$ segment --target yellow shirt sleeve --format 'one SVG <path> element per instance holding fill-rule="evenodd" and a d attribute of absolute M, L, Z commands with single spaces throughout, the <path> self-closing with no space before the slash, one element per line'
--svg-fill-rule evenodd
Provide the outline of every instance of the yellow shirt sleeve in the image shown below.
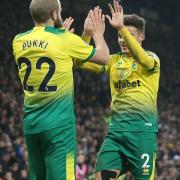
<path fill-rule="evenodd" d="M 66 40 L 68 52 L 69 56 L 78 61 L 87 61 L 92 58 L 95 54 L 96 53 L 96 49 L 92 46 L 89 45 L 85 42 L 80 37 L 69 32 L 68 33 Z"/>
<path fill-rule="evenodd" d="M 76 67 L 76 68 L 80 68 L 86 70 L 99 74 L 100 73 L 109 73 L 110 68 L 111 68 L 113 57 L 113 55 L 110 55 L 109 59 L 109 63 L 106 65 L 100 65 L 90 62 L 80 63 L 82 62 L 76 62 L 76 61 L 74 62 Z"/>
<path fill-rule="evenodd" d="M 90 44 L 91 38 L 90 36 L 86 36 L 82 35 L 82 39 L 88 44 Z"/>
<path fill-rule="evenodd" d="M 138 61 L 141 66 L 148 70 L 154 69 L 154 66 L 156 66 L 156 63 L 159 63 L 155 61 L 157 60 L 153 58 L 155 57 L 149 56 L 146 52 L 137 41 L 131 34 L 128 30 L 127 28 L 123 28 L 123 29 L 119 31 L 119 32 L 123 39 L 131 54 L 134 59 Z"/>

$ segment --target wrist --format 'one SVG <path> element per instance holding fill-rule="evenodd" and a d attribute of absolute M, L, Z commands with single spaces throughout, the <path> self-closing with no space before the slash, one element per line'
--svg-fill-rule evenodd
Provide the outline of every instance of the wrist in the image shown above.
<path fill-rule="evenodd" d="M 93 38 L 97 38 L 95 39 L 100 38 L 104 38 L 104 34 L 100 33 L 94 33 Z"/>
<path fill-rule="evenodd" d="M 121 26 L 116 28 L 118 32 L 125 28 L 124 24 L 123 26 Z"/>
<path fill-rule="evenodd" d="M 84 37 L 90 37 L 91 39 L 92 33 L 84 31 L 82 35 Z"/>
<path fill-rule="evenodd" d="M 83 33 L 82 35 L 82 39 L 87 43 L 89 44 L 91 40 L 91 36 Z"/>

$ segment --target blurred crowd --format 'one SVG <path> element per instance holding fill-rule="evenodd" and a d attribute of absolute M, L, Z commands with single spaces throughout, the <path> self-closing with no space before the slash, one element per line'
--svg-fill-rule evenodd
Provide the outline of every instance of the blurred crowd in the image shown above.
<path fill-rule="evenodd" d="M 12 7 L 17 6 L 14 0 L 14 5 L 10 6 L 6 3 L 2 5 L 2 11 L 15 12 L 12 14 L 7 14 L 0 17 L 2 23 L 0 25 L 0 87 L 0 180 L 28 180 L 27 161 L 27 153 L 22 131 L 23 103 L 23 96 L 22 89 L 19 78 L 17 76 L 17 70 L 13 60 L 11 44 L 15 34 L 22 31 L 27 27 L 31 25 L 25 11 L 24 17 L 19 11 L 15 11 Z M 158 101 L 159 117 L 159 126 L 158 142 L 159 148 L 157 158 L 156 180 L 176 180 L 180 179 L 180 92 L 180 76 L 178 76 L 180 65 L 179 60 L 180 42 L 178 42 L 179 36 L 178 29 L 174 26 L 170 26 L 166 24 L 154 23 L 149 23 L 147 26 L 147 39 L 144 45 L 146 49 L 151 50 L 157 53 L 161 60 L 161 72 L 160 89 Z M 109 89 L 109 80 L 107 75 L 98 75 L 80 70 L 74 71 L 75 89 L 75 111 L 77 119 L 77 155 L 76 176 L 77 180 L 94 180 L 94 166 L 96 159 L 97 153 L 107 132 L 107 126 L 110 115 L 110 103 L 111 99 Z M 106 35 L 107 42 L 114 42 L 108 45 L 112 53 L 119 51 L 116 41 L 117 36 L 108 27 L 108 32 Z M 18 4 L 19 8 L 25 8 L 20 4 Z M 126 179 L 132 179 L 129 174 Z"/>

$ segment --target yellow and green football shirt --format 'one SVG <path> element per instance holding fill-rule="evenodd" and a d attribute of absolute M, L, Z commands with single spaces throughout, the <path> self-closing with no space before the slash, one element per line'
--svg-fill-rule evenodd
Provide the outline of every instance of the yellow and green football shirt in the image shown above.
<path fill-rule="evenodd" d="M 109 74 L 110 78 L 110 86 L 112 102 L 111 103 L 111 120 L 109 128 L 110 130 L 125 131 L 148 131 L 157 132 L 157 120 L 158 116 L 157 109 L 157 96 L 159 85 L 160 67 L 160 63 L 159 59 L 155 53 L 146 50 L 145 52 L 125 28 L 122 32 L 126 39 L 127 39 L 126 44 L 128 47 L 129 43 L 133 50 L 130 57 L 122 53 L 115 54 L 110 56 L 108 65 L 102 66 L 94 64 L 89 62 L 85 63 L 77 63 L 81 68 L 98 73 L 102 73 L 105 72 Z M 155 62 L 155 67 L 151 70 L 147 70 L 142 67 L 135 58 L 149 58 Z"/>
<path fill-rule="evenodd" d="M 95 54 L 96 50 L 91 46 L 87 44 L 79 37 L 63 29 L 57 29 L 53 27 L 34 27 L 33 29 L 25 33 L 20 34 L 15 37 L 13 43 L 13 48 L 15 60 L 18 66 L 19 74 L 23 87 L 25 96 L 24 99 L 24 109 L 25 113 L 24 118 L 24 132 L 27 134 L 31 134 L 36 133 L 63 125 L 74 121 L 73 90 L 74 90 L 72 69 L 73 63 L 72 59 L 74 58 L 80 61 L 85 61 L 91 58 Z"/>

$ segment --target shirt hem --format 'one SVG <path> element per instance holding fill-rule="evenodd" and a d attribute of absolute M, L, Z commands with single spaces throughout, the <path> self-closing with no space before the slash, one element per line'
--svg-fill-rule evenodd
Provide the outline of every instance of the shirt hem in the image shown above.
<path fill-rule="evenodd" d="M 42 133 L 42 132 L 51 130 L 62 126 L 67 125 L 67 123 L 75 123 L 75 121 L 71 122 L 73 121 L 68 121 L 70 122 L 62 123 L 59 125 L 55 125 L 51 127 L 45 128 L 40 129 L 32 131 L 23 130 L 23 133 L 26 134 L 37 134 Z"/>

